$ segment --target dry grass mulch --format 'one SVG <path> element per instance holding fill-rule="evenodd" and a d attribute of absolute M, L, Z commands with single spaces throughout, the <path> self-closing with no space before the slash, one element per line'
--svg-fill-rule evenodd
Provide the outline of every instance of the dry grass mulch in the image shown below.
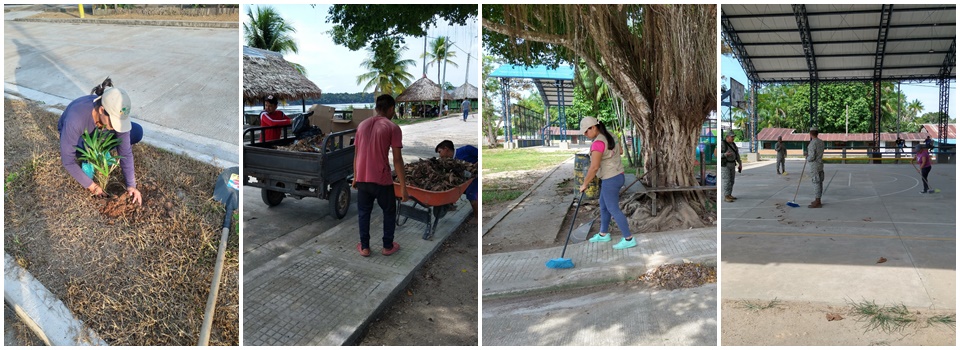
<path fill-rule="evenodd" d="M 47 111 L 32 102 L 4 99 L 5 146 L 4 249 L 53 293 L 83 322 L 111 345 L 193 345 L 197 342 L 215 263 L 224 211 L 224 205 L 212 199 L 215 179 L 221 170 L 209 165 L 142 144 L 134 145 L 138 186 L 143 196 L 143 206 L 122 211 L 120 216 L 113 218 L 101 213 L 110 200 L 94 198 L 67 174 L 60 163 L 57 124 L 59 115 Z M 238 237 L 235 224 L 228 244 L 210 345 L 239 345 Z M 118 170 L 107 191 L 117 195 L 123 192 L 122 176 Z"/>

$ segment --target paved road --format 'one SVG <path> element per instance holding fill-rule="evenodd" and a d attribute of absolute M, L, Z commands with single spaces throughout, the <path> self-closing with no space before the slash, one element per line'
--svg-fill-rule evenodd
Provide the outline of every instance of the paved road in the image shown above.
<path fill-rule="evenodd" d="M 200 139 L 212 139 L 228 145 L 238 145 L 240 121 L 239 78 L 239 37 L 236 29 L 218 29 L 115 25 L 69 24 L 21 22 L 9 20 L 29 13 L 15 11 L 4 14 L 4 82 L 14 86 L 42 92 L 67 101 L 86 94 L 106 77 L 111 77 L 117 86 L 124 88 L 131 97 L 134 121 L 143 121 L 179 131 Z M 49 104 L 59 103 L 48 99 Z"/>

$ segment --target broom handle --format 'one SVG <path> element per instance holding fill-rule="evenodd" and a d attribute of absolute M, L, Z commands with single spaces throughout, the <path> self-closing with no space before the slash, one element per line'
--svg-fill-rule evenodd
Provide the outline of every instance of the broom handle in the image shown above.
<path fill-rule="evenodd" d="M 799 181 L 798 179 L 798 184 L 793 201 L 795 203 L 797 195 L 798 195 L 800 185 L 802 182 L 802 177 L 805 171 L 805 166 L 807 162 L 805 159 L 804 163 L 800 176 Z"/>
<path fill-rule="evenodd" d="M 561 254 L 561 258 L 563 258 L 572 233 L 573 227 L 576 223 L 576 220 L 577 214 L 581 206 L 583 197 L 585 196 L 584 192 L 581 192 L 581 196 L 579 197 L 577 209 L 576 209 L 573 217 L 571 223 L 570 229 L 568 232 L 568 234 Z"/>

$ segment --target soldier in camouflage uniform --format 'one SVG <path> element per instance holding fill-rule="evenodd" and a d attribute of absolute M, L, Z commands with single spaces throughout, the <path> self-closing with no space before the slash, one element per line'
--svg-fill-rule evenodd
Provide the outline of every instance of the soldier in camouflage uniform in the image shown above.
<path fill-rule="evenodd" d="M 821 198 L 823 190 L 824 169 L 823 166 L 823 155 L 825 146 L 823 141 L 818 138 L 818 130 L 815 126 L 810 129 L 811 139 L 808 146 L 808 154 L 806 159 L 810 166 L 810 173 L 815 189 L 815 200 L 807 208 L 822 208 Z"/>
<path fill-rule="evenodd" d="M 776 153 L 776 157 L 777 173 L 779 175 L 786 172 L 785 169 L 785 159 L 787 151 L 785 145 L 782 140 L 782 136 L 778 137 L 778 141 L 775 146 Z"/>
<path fill-rule="evenodd" d="M 732 202 L 738 198 L 732 196 L 732 189 L 735 181 L 736 171 L 742 171 L 742 162 L 737 147 L 734 142 L 734 135 L 732 131 L 728 131 L 725 136 L 725 140 L 722 144 L 721 151 L 722 184 L 724 199 L 727 202 Z"/>

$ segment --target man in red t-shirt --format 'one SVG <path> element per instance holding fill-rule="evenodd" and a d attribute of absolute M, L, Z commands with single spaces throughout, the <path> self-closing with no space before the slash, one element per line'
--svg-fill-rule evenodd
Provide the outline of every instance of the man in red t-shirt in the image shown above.
<path fill-rule="evenodd" d="M 399 244 L 393 241 L 396 224 L 396 203 L 392 177 L 387 153 L 393 151 L 393 163 L 401 189 L 402 201 L 408 201 L 403 159 L 401 154 L 402 142 L 402 130 L 391 120 L 395 114 L 395 99 L 387 94 L 377 97 L 375 108 L 377 115 L 362 122 L 358 125 L 355 137 L 354 179 L 353 186 L 358 192 L 357 197 L 360 238 L 357 249 L 362 257 L 370 256 L 370 220 L 375 200 L 383 212 L 383 255 L 391 255 L 400 249 Z"/>
<path fill-rule="evenodd" d="M 277 110 L 278 106 L 278 100 L 274 95 L 269 95 L 264 101 L 264 110 L 261 114 L 260 118 L 262 127 L 277 126 L 287 126 L 291 125 L 292 120 L 281 111 Z M 281 134 L 281 128 L 270 128 L 262 131 L 261 142 L 267 141 L 271 141 L 279 139 Z"/>

